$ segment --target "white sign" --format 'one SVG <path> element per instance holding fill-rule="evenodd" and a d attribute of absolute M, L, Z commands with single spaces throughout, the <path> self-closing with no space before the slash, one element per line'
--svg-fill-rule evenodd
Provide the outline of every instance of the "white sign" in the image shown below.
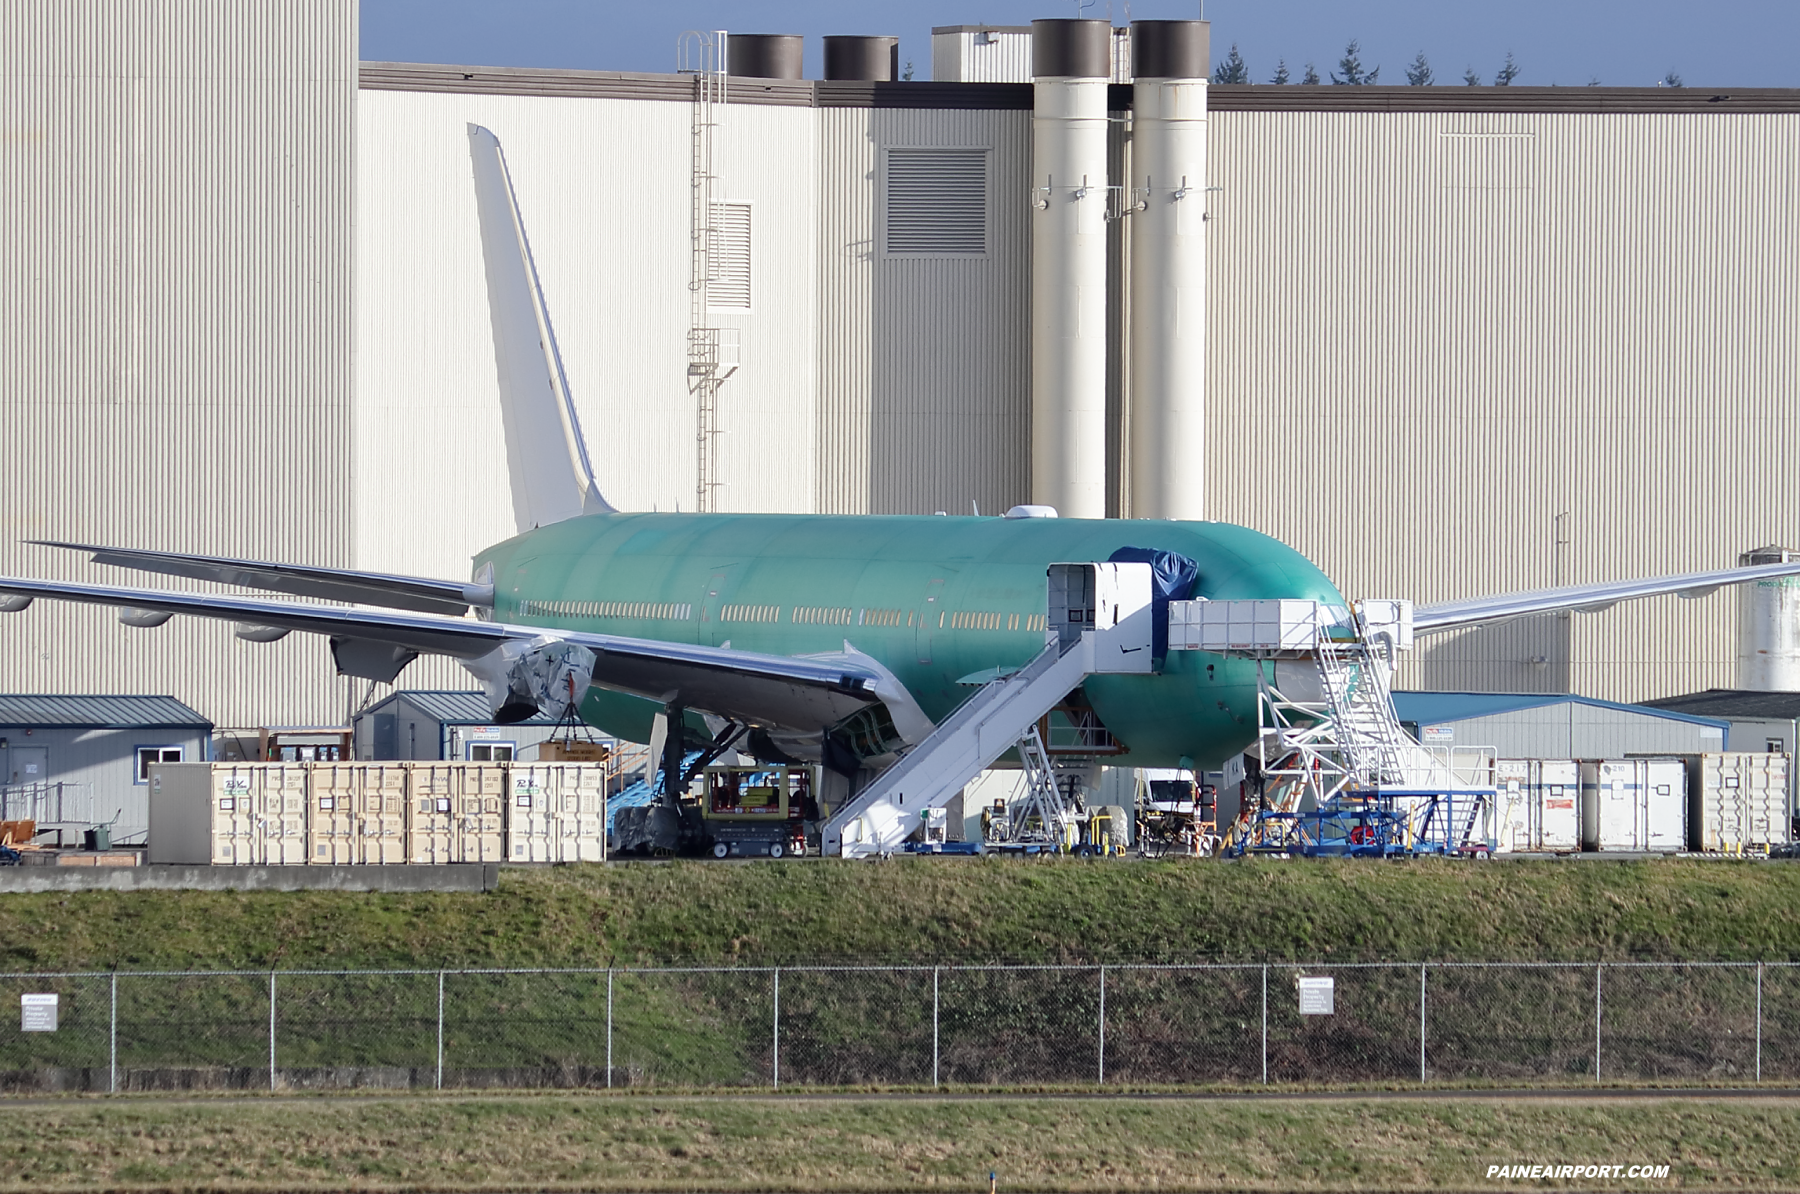
<path fill-rule="evenodd" d="M 55 994 L 27 993 L 21 995 L 21 1032 L 55 1032 L 58 1026 L 58 1008 L 59 996 Z"/>
<path fill-rule="evenodd" d="M 1334 1015 L 1334 979 L 1330 977 L 1300 977 L 1298 981 L 1299 999 L 1299 1011 L 1301 1015 Z"/>
<path fill-rule="evenodd" d="M 1449 744 L 1455 741 L 1455 728 L 1453 724 L 1440 724 L 1422 726 L 1420 741 L 1425 744 Z"/>
<path fill-rule="evenodd" d="M 468 737 L 478 739 L 496 739 L 502 736 L 502 728 L 497 726 L 485 726 L 483 727 L 475 727 L 469 730 Z"/>

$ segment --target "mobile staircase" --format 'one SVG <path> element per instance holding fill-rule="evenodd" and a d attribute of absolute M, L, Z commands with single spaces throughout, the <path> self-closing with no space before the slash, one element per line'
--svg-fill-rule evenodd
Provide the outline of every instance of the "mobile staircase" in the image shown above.
<path fill-rule="evenodd" d="M 1493 752 L 1427 748 L 1407 735 L 1394 710 L 1389 682 L 1398 650 L 1410 646 L 1410 607 L 1404 602 L 1368 601 L 1347 609 L 1310 601 L 1173 602 L 1170 617 L 1170 649 L 1198 649 L 1253 660 L 1257 668 L 1258 750 L 1263 791 L 1256 807 L 1247 807 L 1226 835 L 1224 851 L 1230 857 L 1247 853 L 1373 855 L 1477 852 L 1487 844 L 1476 835 L 1494 792 Z"/>
<path fill-rule="evenodd" d="M 1091 674 L 1152 670 L 1150 565 L 1137 563 L 1086 563 L 1050 565 L 1047 642 L 1041 652 L 1023 667 L 986 681 L 921 741 L 830 815 L 820 831 L 823 854 L 889 854 L 897 851 L 919 821 L 919 812 L 948 804 L 973 779 L 1008 751 L 1019 747 L 1033 781 L 1032 796 L 1045 806 L 1038 818 L 1055 820 L 1043 830 L 1061 834 L 1062 800 L 1054 791 L 1040 794 L 1036 771 L 1050 768 L 1036 725 Z"/>

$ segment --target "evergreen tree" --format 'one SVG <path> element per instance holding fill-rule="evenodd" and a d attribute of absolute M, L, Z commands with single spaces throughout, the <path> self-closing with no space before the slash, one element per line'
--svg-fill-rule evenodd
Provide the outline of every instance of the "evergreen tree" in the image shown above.
<path fill-rule="evenodd" d="M 1433 81 L 1433 72 L 1429 64 L 1425 53 L 1421 50 L 1406 71 L 1407 81 L 1410 86 L 1424 86 L 1431 85 Z"/>
<path fill-rule="evenodd" d="M 1659 86 L 1670 88 L 1681 88 L 1685 87 L 1684 81 L 1680 75 L 1671 69 L 1660 82 Z"/>
<path fill-rule="evenodd" d="M 1306 85 L 1316 85 L 1320 84 L 1321 80 L 1314 65 L 1310 62 L 1305 65 L 1305 69 L 1301 82 Z"/>
<path fill-rule="evenodd" d="M 912 60 L 907 60 L 900 80 L 909 82 L 914 80 L 914 65 Z"/>
<path fill-rule="evenodd" d="M 1513 53 L 1509 49 L 1502 68 L 1497 72 L 1494 81 L 1494 86 L 1509 86 L 1516 78 L 1521 71 L 1515 60 Z"/>
<path fill-rule="evenodd" d="M 1481 79 L 1470 65 L 1465 71 L 1463 78 L 1464 84 L 1468 86 L 1476 86 L 1481 85 Z"/>
<path fill-rule="evenodd" d="M 1345 52 L 1338 65 L 1338 71 L 1343 73 L 1332 73 L 1331 77 L 1333 85 L 1373 85 L 1378 82 L 1379 68 L 1365 72 L 1359 57 L 1360 47 L 1357 40 L 1353 39 L 1347 45 Z"/>
<path fill-rule="evenodd" d="M 1212 81 L 1217 84 L 1247 84 L 1251 82 L 1246 64 L 1240 54 L 1237 46 L 1234 42 L 1225 61 L 1218 65 L 1215 69 Z"/>
<path fill-rule="evenodd" d="M 1278 68 L 1270 83 L 1276 85 L 1287 85 L 1292 81 L 1284 59 L 1279 59 Z"/>

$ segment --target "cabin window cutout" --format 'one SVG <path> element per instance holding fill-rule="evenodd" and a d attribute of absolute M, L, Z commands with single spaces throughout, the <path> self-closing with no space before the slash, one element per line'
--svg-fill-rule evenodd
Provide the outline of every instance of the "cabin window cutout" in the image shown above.
<path fill-rule="evenodd" d="M 708 309 L 720 311 L 748 311 L 752 308 L 751 207 L 748 203 L 715 202 L 712 206 L 712 221 L 709 244 L 709 271 L 706 296 Z"/>
<path fill-rule="evenodd" d="M 853 625 L 855 611 L 849 608 L 827 607 L 793 607 L 791 621 L 795 624 L 840 625 Z"/>
<path fill-rule="evenodd" d="M 858 624 L 868 626 L 898 627 L 907 624 L 908 611 L 901 609 L 875 609 L 865 608 L 861 611 Z"/>
<path fill-rule="evenodd" d="M 984 149 L 920 148 L 890 148 L 885 154 L 883 247 L 888 255 L 980 257 L 987 253 L 988 191 L 988 151 Z"/>
<path fill-rule="evenodd" d="M 780 606 L 770 605 L 728 604 L 722 607 L 720 614 L 720 622 L 775 623 L 779 621 Z"/>

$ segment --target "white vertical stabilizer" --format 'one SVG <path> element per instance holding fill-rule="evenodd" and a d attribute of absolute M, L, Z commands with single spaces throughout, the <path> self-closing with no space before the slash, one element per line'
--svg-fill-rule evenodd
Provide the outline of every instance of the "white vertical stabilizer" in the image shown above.
<path fill-rule="evenodd" d="M 515 518 L 520 532 L 585 514 L 611 512 L 595 482 L 501 146 L 491 131 L 471 123 L 468 128 Z"/>

